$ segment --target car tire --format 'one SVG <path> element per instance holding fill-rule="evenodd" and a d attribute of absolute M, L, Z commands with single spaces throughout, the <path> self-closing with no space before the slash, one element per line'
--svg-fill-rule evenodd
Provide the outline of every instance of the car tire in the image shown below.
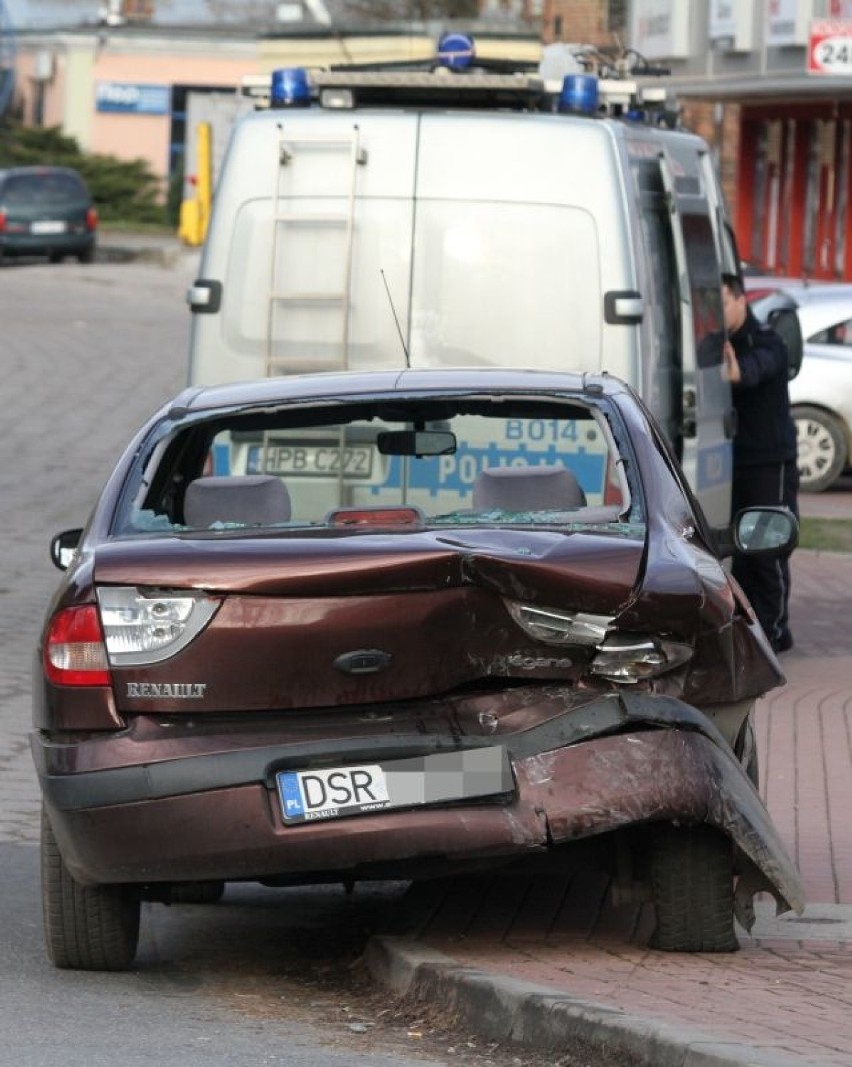
<path fill-rule="evenodd" d="M 135 957 L 138 944 L 141 904 L 138 896 L 129 886 L 115 885 L 84 886 L 72 877 L 63 860 L 47 815 L 42 811 L 41 848 L 41 869 L 44 930 L 48 954 L 56 968 L 101 971 L 118 971 L 127 969 Z"/>
<path fill-rule="evenodd" d="M 82 264 L 90 264 L 94 262 L 96 257 L 96 247 L 93 245 L 88 248 L 80 252 L 77 257 L 79 262 Z"/>
<path fill-rule="evenodd" d="M 651 876 L 656 918 L 652 947 L 669 952 L 732 952 L 740 948 L 734 931 L 733 890 L 734 883 L 733 850 L 730 840 L 720 831 L 705 825 L 693 826 L 668 826 L 661 829 L 652 842 Z"/>
<path fill-rule="evenodd" d="M 829 412 L 819 408 L 804 405 L 793 408 L 792 414 L 796 427 L 798 447 L 798 464 L 801 492 L 820 492 L 830 487 L 837 479 L 849 463 L 847 438 L 840 420 Z"/>
<path fill-rule="evenodd" d="M 54 252 L 49 254 L 49 262 L 52 264 L 58 264 L 62 263 L 65 257 L 63 253 Z"/>

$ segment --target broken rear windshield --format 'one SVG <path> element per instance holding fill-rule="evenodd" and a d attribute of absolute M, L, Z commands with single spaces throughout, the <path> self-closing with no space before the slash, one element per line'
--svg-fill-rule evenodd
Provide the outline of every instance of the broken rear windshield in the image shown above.
<path fill-rule="evenodd" d="M 630 486 L 611 423 L 599 406 L 505 397 L 404 399 L 396 398 L 348 405 L 293 406 L 188 419 L 157 442 L 146 454 L 144 473 L 119 526 L 122 533 L 174 530 L 331 527 L 355 529 L 370 526 L 404 529 L 423 526 L 484 524 L 628 524 L 639 519 L 637 492 Z"/>

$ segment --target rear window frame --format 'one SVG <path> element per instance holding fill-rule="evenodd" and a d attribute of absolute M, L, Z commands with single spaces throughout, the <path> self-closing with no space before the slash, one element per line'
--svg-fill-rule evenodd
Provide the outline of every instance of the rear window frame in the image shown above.
<path fill-rule="evenodd" d="M 280 412 L 282 429 L 335 425 L 364 416 L 364 411 L 394 406 L 449 404 L 453 409 L 463 405 L 497 407 L 494 397 L 502 397 L 500 408 L 513 401 L 529 412 L 540 409 L 541 417 L 560 411 L 562 418 L 570 418 L 571 407 L 583 414 L 591 413 L 605 429 L 608 453 L 620 457 L 621 473 L 629 495 L 629 506 L 619 520 L 623 524 L 646 524 L 645 496 L 638 475 L 639 468 L 629 434 L 617 406 L 610 399 L 574 394 L 536 394 L 510 390 L 501 393 L 467 390 L 463 392 L 390 394 L 340 399 L 322 397 L 277 404 L 186 412 L 177 419 L 168 416 L 152 427 L 129 469 L 109 523 L 110 536 L 142 538 L 159 534 L 198 536 L 211 532 L 169 523 L 164 515 L 162 529 L 141 529 L 133 521 L 134 512 L 139 513 L 141 494 L 149 501 L 153 495 L 162 500 L 172 485 L 179 493 L 189 481 L 203 475 L 204 458 L 218 433 L 236 421 L 257 426 L 274 408 Z M 290 526 L 228 528 L 227 532 L 235 536 L 298 535 L 323 529 L 320 523 L 306 523 Z M 489 523 L 473 519 L 472 526 L 501 525 L 517 528 L 560 528 L 569 524 L 561 522 Z M 167 454 L 176 451 L 185 455 L 166 464 Z M 450 528 L 436 521 L 430 528 Z"/>

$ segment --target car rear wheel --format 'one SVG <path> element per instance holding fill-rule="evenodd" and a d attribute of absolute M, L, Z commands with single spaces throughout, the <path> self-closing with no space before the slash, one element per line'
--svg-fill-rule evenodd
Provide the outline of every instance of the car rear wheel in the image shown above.
<path fill-rule="evenodd" d="M 798 466 L 800 478 L 800 490 L 808 492 L 821 492 L 833 484 L 844 470 L 848 461 L 848 452 L 846 436 L 839 420 L 832 413 L 810 406 L 798 406 L 792 412 L 796 427 L 798 451 Z"/>
<path fill-rule="evenodd" d="M 657 924 L 651 946 L 664 951 L 681 952 L 733 952 L 739 947 L 734 929 L 733 894 L 733 855 L 731 841 L 717 829 L 704 825 L 661 828 L 653 843 L 651 873 Z"/>
<path fill-rule="evenodd" d="M 77 257 L 79 262 L 83 264 L 90 264 L 94 262 L 96 257 L 96 251 L 94 246 L 92 246 L 79 253 Z"/>
<path fill-rule="evenodd" d="M 140 900 L 130 887 L 118 885 L 83 886 L 71 876 L 61 856 L 47 814 L 42 812 L 41 863 L 44 928 L 48 955 L 56 967 L 67 969 L 116 971 L 128 968 L 135 957 L 139 936 Z"/>

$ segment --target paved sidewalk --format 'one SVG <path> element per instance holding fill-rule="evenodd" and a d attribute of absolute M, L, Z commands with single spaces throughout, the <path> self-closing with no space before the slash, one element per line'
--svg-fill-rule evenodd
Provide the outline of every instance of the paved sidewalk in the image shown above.
<path fill-rule="evenodd" d="M 440 894 L 423 886 L 413 901 L 414 935 L 373 941 L 369 952 L 373 974 L 400 992 L 405 990 L 442 1005 L 484 1036 L 567 1048 L 577 1039 L 607 1046 L 615 1063 L 689 1067 L 755 1064 L 765 1067 L 850 1067 L 852 1060 L 852 651 L 849 632 L 852 555 L 799 551 L 793 555 L 792 625 L 797 646 L 782 659 L 789 683 L 760 701 L 757 723 L 763 793 L 778 829 L 802 871 L 808 904 L 804 916 L 775 917 L 770 902 L 758 902 L 758 920 L 750 937 L 740 930 L 741 952 L 731 956 L 665 954 L 646 947 L 652 924 L 648 907 L 612 907 L 604 877 L 565 871 L 550 877 L 463 879 L 441 884 Z M 802 501 L 805 514 L 815 510 L 810 499 Z"/>

